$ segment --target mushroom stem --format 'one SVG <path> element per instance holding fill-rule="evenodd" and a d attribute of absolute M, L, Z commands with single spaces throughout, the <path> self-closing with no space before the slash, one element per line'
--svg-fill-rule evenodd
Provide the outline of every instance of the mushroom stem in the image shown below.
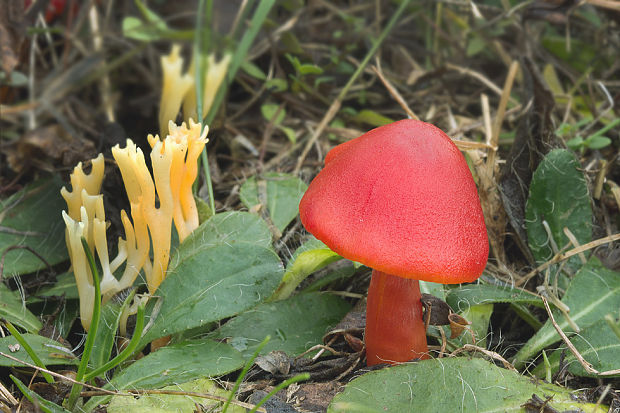
<path fill-rule="evenodd" d="M 368 293 L 365 338 L 367 361 L 368 366 L 384 363 L 394 364 L 415 359 L 429 359 L 422 309 L 421 297 L 418 280 L 404 278 L 373 270 L 371 281 Z"/>

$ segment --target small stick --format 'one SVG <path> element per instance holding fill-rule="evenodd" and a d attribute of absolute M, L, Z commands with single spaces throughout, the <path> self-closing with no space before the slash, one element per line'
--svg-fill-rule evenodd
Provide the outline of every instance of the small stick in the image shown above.
<path fill-rule="evenodd" d="M 123 392 L 113 391 L 108 390 L 82 382 L 77 381 L 71 378 L 37 366 L 19 359 L 8 354 L 0 352 L 0 355 L 27 366 L 38 371 L 44 372 L 63 380 L 86 387 L 93 389 L 95 391 L 84 391 L 80 393 L 83 397 L 100 396 L 129 396 L 155 394 L 186 395 L 204 398 L 222 402 L 226 402 L 226 398 L 219 396 L 203 393 L 186 392 L 184 391 L 148 389 L 142 390 L 128 389 Z M 238 401 L 232 400 L 231 403 L 238 405 L 244 408 L 251 409 L 255 407 L 254 405 Z M 266 410 L 258 408 L 262 413 L 266 413 Z"/>
<path fill-rule="evenodd" d="M 601 245 L 615 241 L 620 239 L 620 232 L 612 235 L 595 240 L 572 249 L 564 253 L 561 252 L 557 254 L 550 260 L 542 264 L 520 279 L 515 282 L 515 286 L 519 287 L 523 285 L 539 272 L 543 271 L 552 265 L 569 258 Z"/>
<path fill-rule="evenodd" d="M 413 112 L 404 99 L 400 94 L 394 87 L 385 77 L 381 69 L 378 64 L 378 66 L 372 66 L 371 68 L 381 81 L 392 97 L 401 107 L 405 112 L 411 119 L 419 120 L 419 117 Z"/>
<path fill-rule="evenodd" d="M 492 358 L 501 362 L 504 366 L 506 368 L 513 371 L 517 371 L 517 369 L 509 362 L 499 354 L 497 353 L 483 348 L 472 344 L 466 344 L 462 347 L 457 349 L 451 353 L 451 356 L 454 356 L 462 352 L 469 351 L 478 351 Z"/>
<path fill-rule="evenodd" d="M 597 370 L 593 368 L 591 364 L 585 360 L 569 339 L 556 322 L 548 303 L 547 299 L 543 296 L 541 296 L 543 303 L 553 325 L 555 329 L 561 337 L 568 347 L 573 354 L 588 373 L 593 374 L 601 374 Z"/>

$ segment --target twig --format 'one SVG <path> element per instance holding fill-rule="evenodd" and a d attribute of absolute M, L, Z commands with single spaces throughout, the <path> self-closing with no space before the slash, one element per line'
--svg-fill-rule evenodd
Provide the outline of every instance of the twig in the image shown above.
<path fill-rule="evenodd" d="M 513 85 L 515 77 L 518 71 L 519 65 L 517 61 L 513 61 L 510 66 L 508 74 L 505 81 L 492 130 L 491 140 L 488 143 L 494 148 L 488 152 L 487 161 L 486 165 L 490 173 L 489 176 L 493 176 L 492 172 L 495 164 L 495 159 L 499 136 L 504 118 L 508 101 Z"/>
<path fill-rule="evenodd" d="M 513 371 L 517 371 L 517 369 L 509 362 L 499 354 L 497 353 L 483 348 L 472 344 L 466 344 L 451 353 L 451 356 L 454 356 L 462 352 L 469 351 L 477 351 L 482 353 L 492 358 L 501 362 L 504 366 L 506 368 Z"/>
<path fill-rule="evenodd" d="M 76 380 L 71 378 L 52 371 L 47 369 L 42 368 L 30 363 L 24 361 L 5 353 L 0 352 L 0 356 L 2 356 L 36 370 L 38 371 L 47 373 L 54 377 L 71 382 L 72 383 L 82 385 L 86 387 L 94 389 L 101 392 L 107 395 L 115 395 L 119 394 L 119 393 L 101 388 L 88 384 L 88 383 L 76 381 Z"/>
<path fill-rule="evenodd" d="M 172 395 L 187 396 L 203 398 L 220 402 L 226 402 L 227 398 L 207 393 L 192 392 L 176 390 L 150 389 L 137 390 L 135 389 L 128 389 L 123 393 L 119 393 L 115 395 L 122 396 L 149 395 Z M 233 400 L 231 403 L 246 409 L 251 409 L 255 407 L 255 405 L 239 401 Z M 85 391 L 80 394 L 84 397 L 100 396 L 104 395 L 98 391 Z M 266 410 L 259 408 L 258 411 L 266 413 Z"/>
<path fill-rule="evenodd" d="M 446 68 L 450 69 L 469 76 L 478 80 L 490 89 L 499 96 L 501 97 L 503 93 L 501 89 L 486 77 L 482 74 L 476 71 L 471 69 L 458 66 L 450 63 L 446 63 Z M 514 98 L 509 98 L 510 101 L 515 104 L 519 104 Z"/>
<path fill-rule="evenodd" d="M 548 314 L 552 324 L 556 330 L 568 347 L 573 354 L 588 373 L 593 374 L 601 374 L 595 369 L 594 369 L 590 363 L 586 361 L 576 348 L 574 346 L 570 340 L 556 322 L 547 300 L 544 296 L 540 296 L 543 303 Z"/>
<path fill-rule="evenodd" d="M 85 397 L 100 396 L 129 396 L 155 394 L 186 395 L 204 398 L 222 402 L 226 402 L 226 398 L 206 393 L 199 393 L 169 390 L 160 390 L 146 389 L 142 390 L 134 389 L 128 389 L 123 392 L 107 390 L 84 382 L 80 382 L 76 380 L 58 373 L 45 369 L 24 361 L 5 353 L 0 352 L 0 356 L 2 356 L 36 370 L 47 373 L 60 379 L 92 389 L 94 391 L 85 391 L 81 392 L 81 396 Z M 231 403 L 242 407 L 252 409 L 254 405 L 234 400 Z M 266 410 L 260 409 L 259 411 L 266 413 Z"/>
<path fill-rule="evenodd" d="M 18 401 L 4 385 L 0 381 L 0 396 L 2 396 L 7 401 L 14 406 L 18 404 L 19 403 Z"/>
<path fill-rule="evenodd" d="M 519 287 L 523 285 L 539 272 L 543 271 L 552 265 L 569 258 L 601 245 L 615 241 L 620 239 L 620 232 L 612 235 L 595 240 L 588 243 L 572 249 L 564 253 L 561 252 L 557 254 L 550 260 L 542 264 L 520 279 L 515 282 L 515 286 Z"/>
<path fill-rule="evenodd" d="M 377 62 L 377 66 L 372 66 L 371 68 L 375 73 L 381 81 L 392 97 L 401 107 L 405 112 L 411 119 L 419 120 L 419 117 L 413 112 L 404 99 L 400 94 L 388 80 L 384 76 L 380 66 L 380 62 Z"/>

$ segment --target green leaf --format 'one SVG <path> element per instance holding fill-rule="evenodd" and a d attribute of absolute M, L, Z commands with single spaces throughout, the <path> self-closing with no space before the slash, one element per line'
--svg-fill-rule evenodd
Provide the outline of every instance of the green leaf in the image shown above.
<path fill-rule="evenodd" d="M 609 326 L 605 320 L 601 320 L 584 329 L 577 335 L 570 337 L 572 343 L 585 360 L 591 363 L 594 368 L 600 372 L 615 370 L 620 369 L 620 340 Z M 562 353 L 566 353 L 567 357 L 564 360 L 564 364 L 568 365 L 568 371 L 572 374 L 578 376 L 583 376 L 598 377 L 587 372 L 564 344 L 549 357 L 550 366 L 553 372 L 558 371 Z M 540 364 L 534 371 L 533 374 L 540 376 L 545 374 L 544 365 Z M 613 376 L 605 376 L 608 377 L 619 377 L 620 373 Z"/>
<path fill-rule="evenodd" d="M 58 342 L 35 334 L 22 334 L 22 336 L 32 348 L 35 353 L 46 366 L 55 365 L 77 365 L 79 361 L 71 352 Z M 0 351 L 31 364 L 35 363 L 21 346 L 14 347 L 18 343 L 14 336 L 0 337 Z M 5 367 L 23 367 L 24 365 L 18 362 L 5 357 L 0 356 L 0 366 Z M 19 348 L 19 350 L 12 352 L 9 347 L 14 348 Z"/>
<path fill-rule="evenodd" d="M 352 118 L 353 121 L 367 124 L 374 127 L 377 127 L 389 124 L 394 122 L 394 120 L 369 109 L 363 109 L 357 114 Z"/>
<path fill-rule="evenodd" d="M 263 117 L 268 121 L 273 121 L 274 125 L 279 125 L 284 119 L 286 115 L 285 109 L 283 108 L 279 110 L 280 105 L 271 103 L 266 103 L 261 106 L 261 112 Z M 275 116 L 277 112 L 277 117 Z"/>
<path fill-rule="evenodd" d="M 277 289 L 269 301 L 275 301 L 284 299 L 289 297 L 295 289 L 307 276 L 333 262 L 343 258 L 337 254 L 316 238 L 312 237 L 309 241 L 306 242 L 296 250 L 288 264 L 286 271 Z"/>
<path fill-rule="evenodd" d="M 541 306 L 542 302 L 538 296 L 523 289 L 484 284 L 467 284 L 454 288 L 448 289 L 446 301 L 452 307 L 454 311 L 465 311 L 468 307 L 481 304 L 502 303 L 517 303 Z"/>
<path fill-rule="evenodd" d="M 262 81 L 266 81 L 267 77 L 266 75 L 260 67 L 251 62 L 247 61 L 243 61 L 241 64 L 241 69 L 247 74 L 257 79 Z"/>
<path fill-rule="evenodd" d="M 284 133 L 291 143 L 295 144 L 297 139 L 296 133 L 294 129 L 284 126 L 280 125 L 279 124 L 278 129 Z"/>
<path fill-rule="evenodd" d="M 62 184 L 59 179 L 47 179 L 34 184 L 30 185 L 7 199 L 0 202 L 0 254 L 4 254 L 7 248 L 13 246 L 26 246 L 37 252 L 52 266 L 68 259 L 65 242 L 64 227 L 60 212 L 67 207 L 60 194 Z M 5 256 L 3 276 L 9 278 L 18 274 L 25 274 L 46 268 L 46 264 L 29 251 L 20 247 L 7 252 Z"/>
<path fill-rule="evenodd" d="M 474 34 L 469 40 L 467 44 L 466 55 L 469 57 L 475 56 L 484 50 L 487 46 L 485 39 L 480 36 L 481 35 Z"/>
<path fill-rule="evenodd" d="M 120 389 L 131 388 L 159 388 L 166 385 L 187 381 L 199 377 L 216 376 L 225 374 L 240 368 L 243 364 L 243 359 L 237 351 L 229 345 L 209 340 L 191 340 L 163 347 L 132 364 L 114 376 L 110 383 L 111 387 Z"/>
<path fill-rule="evenodd" d="M 130 388 L 152 389 L 185 382 L 199 378 L 219 376 L 236 370 L 242 366 L 244 361 L 240 353 L 229 345 L 208 340 L 194 340 L 166 346 L 161 348 L 138 360 L 125 369 L 116 373 L 111 381 L 104 387 L 108 389 L 115 389 L 120 390 Z M 89 411 L 101 403 L 105 403 L 110 397 L 94 397 L 84 406 L 84 410 Z"/>
<path fill-rule="evenodd" d="M 194 254 L 198 251 L 204 248 L 223 244 L 236 243 L 244 243 L 250 245 L 256 245 L 271 248 L 271 234 L 265 222 L 255 215 L 245 212 L 232 211 L 217 214 L 208 219 L 195 230 L 190 235 L 175 252 L 171 259 L 171 264 Z"/>
<path fill-rule="evenodd" d="M 154 319 L 153 324 L 142 339 L 142 346 L 154 339 L 197 327 L 235 315 L 258 304 L 271 295 L 282 275 L 282 264 L 273 250 L 264 244 L 270 243 L 270 236 L 265 223 L 259 218 L 247 213 L 229 213 L 217 215 L 207 221 L 191 234 L 172 257 L 167 276 L 157 290 L 156 294 L 158 298 L 150 300 L 146 312 Z"/>
<path fill-rule="evenodd" d="M 150 24 L 146 24 L 138 18 L 131 16 L 126 16 L 122 22 L 122 32 L 124 37 L 135 40 L 147 42 L 156 41 L 161 37 L 160 32 L 158 29 Z"/>
<path fill-rule="evenodd" d="M 338 323 L 350 309 L 351 305 L 341 298 L 334 295 L 322 293 L 309 293 L 298 295 L 283 301 L 262 304 L 241 314 L 229 321 L 216 332 L 216 338 L 225 339 L 246 357 L 250 357 L 267 334 L 272 338 L 260 353 L 265 354 L 275 350 L 280 350 L 292 355 L 300 354 L 314 345 L 322 343 L 322 338 L 328 328 Z"/>
<path fill-rule="evenodd" d="M 610 145 L 612 142 L 610 138 L 603 136 L 591 136 L 585 140 L 584 143 L 588 148 L 593 149 L 601 149 L 606 147 Z"/>
<path fill-rule="evenodd" d="M 298 214 L 299 203 L 307 188 L 306 184 L 298 178 L 292 175 L 288 174 L 273 172 L 265 173 L 260 179 L 255 176 L 249 178 L 242 186 L 240 190 L 240 198 L 246 207 L 251 208 L 259 204 L 266 202 L 267 210 L 272 221 L 278 230 L 283 231 Z"/>
<path fill-rule="evenodd" d="M 561 301 L 570 308 L 569 316 L 580 329 L 584 329 L 600 320 L 608 313 L 616 312 L 620 306 L 620 273 L 605 268 L 596 257 L 592 257 L 578 272 L 572 280 Z M 515 357 L 515 367 L 521 367 L 530 358 L 546 347 L 558 342 L 560 338 L 549 319 L 543 326 L 520 350 Z M 554 317 L 559 327 L 566 333 L 574 332 L 568 321 L 559 310 L 553 310 Z"/>
<path fill-rule="evenodd" d="M 286 79 L 277 78 L 273 78 L 265 82 L 265 86 L 267 90 L 269 90 L 273 93 L 277 93 L 286 91 L 288 88 L 288 83 Z"/>
<path fill-rule="evenodd" d="M 200 411 L 211 411 L 219 406 L 220 402 L 207 398 L 180 394 L 176 395 L 172 394 L 157 394 L 153 395 L 144 395 L 137 397 L 113 396 L 106 410 L 109 413 L 125 413 L 129 412 L 140 413 L 166 413 L 171 412 L 186 413 L 192 413 L 196 411 L 196 406 L 200 406 Z M 214 381 L 202 378 L 190 382 L 168 386 L 162 389 L 165 390 L 206 394 L 226 398 L 229 393 L 222 389 L 218 388 Z M 235 405 L 230 405 L 227 411 L 234 413 L 245 413 L 247 410 Z"/>
<path fill-rule="evenodd" d="M 581 245 L 591 241 L 592 233 L 592 212 L 587 184 L 583 175 L 579 170 L 580 164 L 572 152 L 562 149 L 556 149 L 549 152 L 537 168 L 531 181 L 529 197 L 526 206 L 526 223 L 528 235 L 528 241 L 533 254 L 539 264 L 548 261 L 554 254 L 550 243 L 553 241 L 560 250 L 570 241 L 563 232 L 564 226 L 569 229 Z M 578 257 L 574 257 L 566 263 L 574 269 L 578 269 L 581 264 Z M 553 240 L 549 240 L 543 221 L 548 224 Z"/>
<path fill-rule="evenodd" d="M 517 411 L 524 412 L 523 404 L 534 395 L 546 400 L 552 397 L 547 406 L 563 411 L 584 409 L 589 412 L 607 412 L 605 406 L 581 403 L 575 399 L 571 392 L 558 386 L 534 381 L 515 372 L 500 368 L 484 360 L 459 357 L 430 360 L 396 366 L 364 374 L 350 382 L 342 393 L 335 396 L 327 411 L 328 413 L 345 412 L 426 412 L 474 412 L 483 413 Z"/>
<path fill-rule="evenodd" d="M 18 292 L 9 290 L 4 284 L 0 282 L 0 319 L 4 319 L 21 328 L 31 333 L 37 333 L 42 327 L 42 323 L 36 316 L 27 309 Z"/>

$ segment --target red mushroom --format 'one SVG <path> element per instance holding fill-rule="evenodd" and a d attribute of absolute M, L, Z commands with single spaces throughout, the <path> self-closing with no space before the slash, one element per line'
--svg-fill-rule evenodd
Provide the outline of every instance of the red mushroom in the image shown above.
<path fill-rule="evenodd" d="M 428 354 L 418 280 L 442 283 L 459 283 L 475 281 L 485 268 L 489 249 L 484 219 L 475 184 L 464 157 L 446 134 L 431 124 L 413 120 L 402 120 L 376 129 L 332 149 L 325 158 L 325 168 L 314 178 L 300 203 L 300 217 L 305 228 L 341 256 L 374 268 L 368 295 L 365 339 L 368 365 L 403 362 L 417 358 L 428 358 Z"/>

